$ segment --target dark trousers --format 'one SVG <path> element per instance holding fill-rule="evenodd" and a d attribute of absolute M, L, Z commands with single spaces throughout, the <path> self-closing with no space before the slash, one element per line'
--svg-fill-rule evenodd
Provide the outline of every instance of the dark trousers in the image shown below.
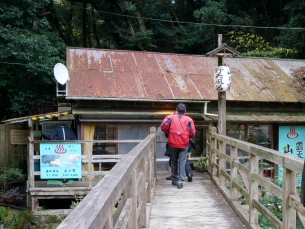
<path fill-rule="evenodd" d="M 182 148 L 176 148 L 169 146 L 168 147 L 170 154 L 171 162 L 172 182 L 178 184 L 178 185 L 182 184 L 185 179 L 186 179 L 185 166 L 187 159 L 188 147 Z"/>
<path fill-rule="evenodd" d="M 193 177 L 193 171 L 190 164 L 188 160 L 186 160 L 185 168 L 186 176 L 189 177 Z M 171 159 L 169 159 L 169 165 L 171 168 Z"/>

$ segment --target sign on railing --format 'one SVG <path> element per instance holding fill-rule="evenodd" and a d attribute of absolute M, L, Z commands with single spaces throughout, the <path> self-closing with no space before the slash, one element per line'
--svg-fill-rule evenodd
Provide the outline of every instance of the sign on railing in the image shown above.
<path fill-rule="evenodd" d="M 303 148 L 303 140 L 305 136 L 305 126 L 279 126 L 279 151 L 289 155 L 292 155 L 303 159 L 304 158 L 303 153 L 304 149 Z M 278 179 L 282 181 L 283 173 L 283 167 L 279 165 L 278 170 Z M 301 174 L 297 174 L 297 187 L 301 187 L 302 178 Z"/>
<path fill-rule="evenodd" d="M 41 172 L 40 179 L 56 179 L 77 178 L 82 178 L 81 148 L 81 143 L 40 143 L 40 164 Z"/>

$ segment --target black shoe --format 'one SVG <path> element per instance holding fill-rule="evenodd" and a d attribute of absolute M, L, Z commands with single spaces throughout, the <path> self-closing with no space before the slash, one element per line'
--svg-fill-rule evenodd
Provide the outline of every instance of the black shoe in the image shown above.
<path fill-rule="evenodd" d="M 166 180 L 172 180 L 172 176 L 168 176 L 170 177 L 166 177 Z"/>
<path fill-rule="evenodd" d="M 182 189 L 183 188 L 183 184 L 181 183 L 182 184 L 178 184 L 177 187 L 178 189 Z"/>
<path fill-rule="evenodd" d="M 192 182 L 192 176 L 189 176 L 188 178 L 188 182 Z"/>
<path fill-rule="evenodd" d="M 178 183 L 173 181 L 172 182 L 173 187 L 174 186 L 178 186 Z"/>

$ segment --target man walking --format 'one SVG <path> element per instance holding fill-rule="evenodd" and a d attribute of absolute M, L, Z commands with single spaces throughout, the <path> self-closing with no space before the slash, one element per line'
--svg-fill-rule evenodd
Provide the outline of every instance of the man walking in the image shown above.
<path fill-rule="evenodd" d="M 188 149 L 190 142 L 190 138 L 194 138 L 196 131 L 193 120 L 189 117 L 183 114 L 186 112 L 186 108 L 185 104 L 179 103 L 176 108 L 176 113 L 166 116 L 161 125 L 161 130 L 168 134 L 168 139 L 169 149 L 171 161 L 172 183 L 174 185 L 180 190 L 183 186 L 183 181 L 186 177 L 185 170 L 185 166 L 187 158 Z"/>

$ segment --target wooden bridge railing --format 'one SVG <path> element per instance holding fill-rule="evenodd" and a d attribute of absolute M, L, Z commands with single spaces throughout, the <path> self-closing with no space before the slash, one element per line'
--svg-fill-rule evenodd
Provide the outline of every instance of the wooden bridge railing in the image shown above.
<path fill-rule="evenodd" d="M 258 213 L 261 213 L 276 228 L 287 228 L 292 229 L 296 228 L 296 214 L 304 226 L 305 209 L 301 202 L 298 194 L 296 190 L 296 173 L 302 174 L 304 160 L 293 156 L 281 153 L 277 151 L 246 142 L 222 135 L 216 133 L 216 127 L 211 127 L 208 136 L 208 156 L 210 159 L 210 164 L 209 171 L 213 181 L 217 186 L 233 209 L 248 228 L 260 228 L 258 221 Z M 258 157 L 283 167 L 283 171 L 282 184 L 283 188 L 279 186 L 260 174 L 259 168 Z M 262 186 L 275 196 L 282 200 L 282 221 L 277 217 L 262 204 L 259 200 L 259 186 Z M 238 148 L 249 154 L 249 168 L 241 164 L 238 159 Z M 245 179 L 249 179 L 246 187 L 238 182 L 238 174 Z M 241 205 L 239 202 L 240 195 L 244 197 L 250 205 Z M 230 148 L 230 152 L 227 156 L 226 150 L 228 144 Z M 230 163 L 229 170 L 226 164 Z"/>
<path fill-rule="evenodd" d="M 112 170 L 98 183 L 78 205 L 57 228 L 60 229 L 76 229 L 103 228 L 107 229 L 118 228 L 127 228 L 131 229 L 142 228 L 147 228 L 155 183 L 156 173 L 155 154 L 156 156 L 156 132 L 155 128 L 151 128 L 151 134 L 142 141 L 114 166 Z"/>

